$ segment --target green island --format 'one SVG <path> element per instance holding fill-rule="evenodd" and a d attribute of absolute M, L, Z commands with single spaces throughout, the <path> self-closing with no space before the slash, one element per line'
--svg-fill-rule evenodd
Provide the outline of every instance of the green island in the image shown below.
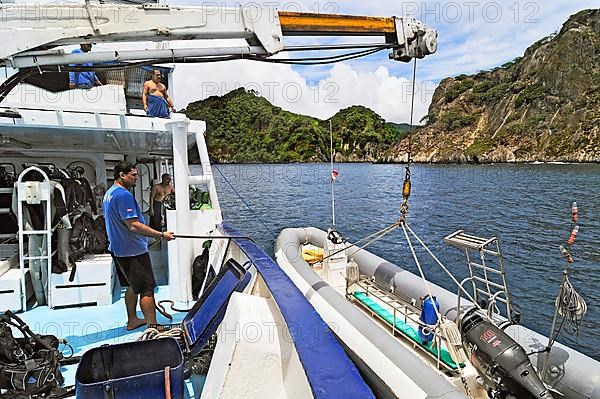
<path fill-rule="evenodd" d="M 423 125 L 415 127 L 411 138 L 412 158 L 416 162 L 451 163 L 532 162 L 537 161 L 600 162 L 600 10 L 584 10 L 570 17 L 559 31 L 534 43 L 525 51 L 524 55 L 491 70 L 442 79 L 435 92 Z M 208 126 L 207 135 L 209 152 L 213 160 L 220 163 L 291 162 L 323 162 L 329 160 L 329 121 L 292 113 L 272 104 L 255 91 L 241 88 L 226 94 L 191 103 L 184 111 L 189 118 L 206 120 Z M 387 121 L 371 109 L 361 106 L 354 106 L 341 110 L 331 118 L 336 162 L 406 162 L 411 126 Z"/>

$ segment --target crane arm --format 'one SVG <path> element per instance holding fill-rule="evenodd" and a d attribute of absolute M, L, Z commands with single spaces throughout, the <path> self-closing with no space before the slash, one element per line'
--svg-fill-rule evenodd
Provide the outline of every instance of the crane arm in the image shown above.
<path fill-rule="evenodd" d="M 328 14 L 295 13 L 253 8 L 198 7 L 146 4 L 133 6 L 114 4 L 93 4 L 86 0 L 86 4 L 67 4 L 51 3 L 46 5 L 32 4 L 0 3 L 0 38 L 3 44 L 0 49 L 0 63 L 15 68 L 38 67 L 48 65 L 66 65 L 70 63 L 142 61 L 148 59 L 192 59 L 198 57 L 223 56 L 248 56 L 268 57 L 285 49 L 283 37 L 328 35 L 347 36 L 384 36 L 387 47 L 392 48 L 391 58 L 402 61 L 418 58 L 434 53 L 437 48 L 437 32 L 411 17 L 397 17 L 385 18 Z M 112 42 L 138 42 L 184 40 L 199 40 L 203 39 L 246 39 L 248 46 L 219 47 L 207 46 L 194 49 L 146 49 L 68 54 L 55 47 L 83 43 Z"/>
<path fill-rule="evenodd" d="M 372 35 L 391 34 L 395 33 L 395 23 L 394 18 L 373 17 L 330 14 L 319 14 L 292 12 L 279 12 L 279 17 L 282 30 L 285 35 L 330 35 L 334 34 L 349 35 Z"/>
<path fill-rule="evenodd" d="M 320 14 L 289 12 L 278 12 L 283 36 L 306 36 L 325 35 L 348 36 L 382 36 L 386 37 L 386 43 L 393 44 L 393 52 L 390 58 L 401 61 L 408 61 L 413 58 L 420 58 L 435 53 L 437 49 L 437 32 L 423 23 L 411 17 L 378 17 L 326 14 Z"/>

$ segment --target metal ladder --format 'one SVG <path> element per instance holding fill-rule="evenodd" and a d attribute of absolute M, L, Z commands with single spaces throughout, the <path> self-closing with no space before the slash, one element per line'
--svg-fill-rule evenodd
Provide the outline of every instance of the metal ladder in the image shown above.
<path fill-rule="evenodd" d="M 51 215 L 51 210 L 50 181 L 46 173 L 38 167 L 32 166 L 23 171 L 18 177 L 17 186 L 17 195 L 18 220 L 19 262 L 21 274 L 21 290 L 22 310 L 25 312 L 27 303 L 25 270 L 25 261 L 36 260 L 42 261 L 46 260 L 48 280 L 50 280 L 52 265 L 51 240 L 52 236 Z M 25 230 L 23 219 L 23 202 L 28 203 L 45 203 L 45 229 L 41 230 Z M 46 235 L 46 252 L 39 256 L 29 256 L 25 254 L 24 243 L 24 239 L 32 235 Z M 40 184 L 40 193 L 39 197 L 32 198 L 27 195 L 26 182 L 22 182 L 22 178 L 31 171 L 36 171 L 40 173 L 44 179 Z M 47 306 L 52 307 L 52 300 L 50 290 L 50 281 L 48 281 Z"/>
<path fill-rule="evenodd" d="M 496 315 L 500 314 L 497 302 L 504 303 L 506 310 L 506 317 L 512 322 L 513 314 L 512 309 L 512 305 L 506 280 L 505 269 L 500 246 L 500 241 L 497 237 L 487 238 L 483 238 L 471 235 L 465 234 L 463 230 L 459 230 L 443 238 L 445 242 L 451 245 L 465 250 L 470 277 L 466 280 L 470 280 L 473 288 L 473 298 L 480 306 L 485 301 L 485 307 Z M 492 259 L 487 259 L 486 255 L 492 256 Z M 479 256 L 479 262 L 474 260 Z"/>

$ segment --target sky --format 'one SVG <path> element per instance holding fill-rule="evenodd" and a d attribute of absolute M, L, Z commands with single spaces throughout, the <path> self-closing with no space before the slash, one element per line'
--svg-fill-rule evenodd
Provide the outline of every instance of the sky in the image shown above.
<path fill-rule="evenodd" d="M 439 32 L 437 53 L 417 62 L 417 71 L 414 122 L 418 122 L 427 112 L 434 90 L 441 79 L 465 73 L 469 74 L 499 66 L 523 54 L 526 48 L 538 40 L 560 29 L 569 16 L 583 9 L 598 7 L 598 0 L 490 1 L 386 1 L 382 0 L 370 1 L 359 0 L 337 1 L 294 0 L 289 2 L 267 2 L 241 1 L 247 6 L 256 8 L 261 5 L 269 10 L 275 8 L 286 11 L 318 12 L 391 17 L 405 15 L 413 16 Z M 233 61 L 202 65 L 180 64 L 175 69 L 175 85 L 173 95 L 177 108 L 183 108 L 190 102 L 203 99 L 212 95 L 220 95 L 242 86 L 255 90 L 279 107 L 298 113 L 326 119 L 339 110 L 354 105 L 366 105 L 390 122 L 409 122 L 413 65 L 389 60 L 386 50 L 381 53 L 353 61 L 324 66 L 294 66 L 243 61 Z M 329 38 L 294 38 L 285 44 L 319 44 L 336 42 Z M 362 38 L 347 38 L 340 41 L 354 43 L 374 40 Z M 222 1 L 214 4 L 232 6 L 241 4 L 237 2 Z M 179 0 L 175 4 L 190 5 L 197 4 L 190 1 Z"/>
<path fill-rule="evenodd" d="M 558 31 L 569 16 L 583 9 L 598 8 L 598 0 L 502 0 L 410 1 L 388 0 L 343 0 L 242 1 L 159 0 L 172 5 L 202 5 L 208 7 L 250 7 L 258 15 L 272 15 L 274 10 L 379 16 L 413 16 L 438 31 L 438 52 L 417 61 L 413 123 L 418 123 L 427 113 L 435 89 L 442 79 L 463 74 L 470 74 L 496 67 L 523 55 L 526 48 L 540 39 Z M 240 87 L 252 89 L 276 105 L 293 112 L 327 119 L 341 109 L 360 104 L 372 109 L 388 121 L 400 123 L 410 122 L 413 64 L 393 61 L 388 58 L 388 50 L 373 55 L 346 62 L 320 66 L 297 66 L 256 62 L 247 60 L 202 64 L 177 64 L 174 73 L 174 85 L 171 89 L 176 109 L 183 109 L 191 102 L 201 100 L 213 95 L 222 95 Z M 341 38 L 293 38 L 285 38 L 285 45 L 312 45 L 342 43 L 371 43 L 376 39 L 355 37 Z M 245 41 L 210 40 L 199 46 L 220 46 L 245 45 Z M 325 52 L 296 53 L 279 53 L 278 58 L 332 55 Z M 172 42 L 171 48 L 190 46 L 190 43 Z M 140 48 L 124 43 L 118 43 L 118 48 Z M 110 45 L 97 45 L 97 50 L 110 49 Z M 147 42 L 146 49 L 155 45 Z M 39 0 L 21 0 L 25 2 L 36 2 Z"/>

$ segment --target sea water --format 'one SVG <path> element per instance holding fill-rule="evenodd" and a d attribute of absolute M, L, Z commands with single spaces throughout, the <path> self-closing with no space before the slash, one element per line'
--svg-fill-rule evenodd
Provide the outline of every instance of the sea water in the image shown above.
<path fill-rule="evenodd" d="M 576 200 L 579 208 L 579 234 L 572 250 L 571 282 L 588 303 L 588 312 L 583 321 L 579 337 L 562 332 L 558 340 L 600 361 L 600 196 L 600 164 L 494 164 L 490 165 L 411 165 L 412 193 L 409 200 L 408 224 L 460 280 L 468 274 L 464 252 L 444 244 L 443 237 L 461 228 L 469 234 L 485 237 L 499 236 L 505 260 L 508 284 L 513 301 L 522 314 L 522 324 L 548 336 L 564 263 L 558 245 L 564 245 L 570 234 L 571 203 Z M 248 165 L 215 165 L 213 170 L 225 219 L 256 240 L 272 256 L 274 238 L 282 228 L 311 226 L 326 229 L 332 225 L 330 164 L 252 164 Z M 334 184 L 336 211 L 336 227 L 349 241 L 356 241 L 398 220 L 402 183 L 405 177 L 405 165 L 366 164 L 336 164 L 334 168 L 340 172 Z M 369 246 L 370 251 L 416 273 L 416 268 L 401 230 L 397 229 Z M 441 270 L 429 259 L 423 250 L 417 250 L 428 279 L 454 292 L 456 288 Z"/>

